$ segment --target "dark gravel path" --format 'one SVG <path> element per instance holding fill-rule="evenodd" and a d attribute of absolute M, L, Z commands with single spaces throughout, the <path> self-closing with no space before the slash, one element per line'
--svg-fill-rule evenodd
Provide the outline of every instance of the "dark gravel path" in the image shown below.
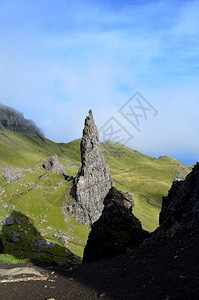
<path fill-rule="evenodd" d="M 0 284 L 0 299 L 16 299 L 41 300 L 53 298 L 57 300 L 68 299 L 80 300 L 95 299 L 112 299 L 116 300 L 141 299 L 160 299 L 165 300 L 184 299 L 188 300 L 193 299 L 199 299 L 199 227 L 195 227 L 179 234 L 174 237 L 162 242 L 147 246 L 111 259 L 105 260 L 90 264 L 70 267 L 71 266 L 41 265 L 31 262 L 21 265 L 22 266 L 36 267 L 41 273 L 48 276 L 48 281 L 35 281 L 14 283 Z M 0 263 L 0 268 L 10 268 L 15 266 Z"/>

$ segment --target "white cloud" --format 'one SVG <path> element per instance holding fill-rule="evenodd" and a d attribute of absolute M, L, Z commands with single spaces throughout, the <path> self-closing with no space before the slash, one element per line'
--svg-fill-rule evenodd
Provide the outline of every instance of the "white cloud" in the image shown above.
<path fill-rule="evenodd" d="M 20 0 L 4 2 L 4 8 L 1 13 L 0 30 L 1 35 L 0 58 L 1 67 L 0 72 L 1 91 L 0 98 L 2 102 L 24 112 L 25 116 L 33 119 L 43 130 L 48 138 L 58 141 L 66 141 L 80 137 L 85 117 L 89 109 L 93 108 L 95 119 L 99 127 L 113 115 L 118 116 L 118 109 L 134 92 L 138 90 L 159 109 L 159 115 L 153 120 L 148 120 L 143 126 L 141 134 L 136 137 L 132 146 L 146 153 L 198 153 L 198 145 L 195 139 L 199 122 L 197 117 L 199 92 L 198 87 L 198 55 L 199 47 L 198 16 L 199 6 L 197 1 L 189 1 L 181 3 L 179 7 L 177 2 L 151 1 L 140 5 L 139 1 L 129 6 L 130 2 L 110 1 L 101 3 L 86 1 L 44 1 L 37 3 Z M 121 120 L 130 131 L 131 129 L 125 120 Z"/>

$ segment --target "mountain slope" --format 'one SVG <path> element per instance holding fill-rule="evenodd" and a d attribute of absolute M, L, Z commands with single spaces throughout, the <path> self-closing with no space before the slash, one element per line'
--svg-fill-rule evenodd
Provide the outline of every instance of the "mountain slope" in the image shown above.
<path fill-rule="evenodd" d="M 66 203 L 73 201 L 69 194 L 71 182 L 66 182 L 62 176 L 51 172 L 46 172 L 42 167 L 43 161 L 52 154 L 56 154 L 63 165 L 64 170 L 70 175 L 75 176 L 80 166 L 80 153 L 79 149 L 80 139 L 66 144 L 62 143 L 55 143 L 41 136 L 24 135 L 4 128 L 0 134 L 0 205 L 1 215 L 0 220 L 2 224 L 4 218 L 9 216 L 13 210 L 17 210 L 32 220 L 34 220 L 34 227 L 48 240 L 61 245 L 60 240 L 61 236 L 65 235 L 67 242 L 67 248 L 76 254 L 81 257 L 88 237 L 89 229 L 69 217 L 66 212 Z M 177 173 L 179 173 L 183 176 L 190 170 L 179 162 L 171 158 L 159 159 L 152 158 L 142 154 L 127 147 L 121 146 L 118 151 L 118 145 L 107 143 L 101 145 L 106 161 L 110 167 L 111 174 L 117 188 L 132 193 L 135 201 L 134 213 L 141 221 L 144 229 L 151 231 L 155 229 L 158 225 L 158 218 L 161 206 L 162 195 L 166 195 L 171 184 Z M 18 170 L 24 176 L 7 185 L 4 175 L 6 166 L 12 167 Z"/>
<path fill-rule="evenodd" d="M 21 113 L 10 107 L 0 104 L 0 127 L 4 127 L 15 132 L 16 132 L 24 134 L 28 134 L 33 136 L 42 135 L 39 128 L 38 128 L 32 120 L 25 119 L 22 113 Z"/>
<path fill-rule="evenodd" d="M 108 143 L 102 145 L 107 162 L 110 166 L 111 172 L 115 185 L 118 189 L 130 192 L 134 196 L 135 205 L 133 212 L 138 219 L 143 223 L 143 228 L 149 231 L 153 231 L 158 225 L 159 212 L 160 212 L 162 200 L 162 196 L 166 195 L 173 181 L 176 177 L 180 178 L 184 178 L 191 168 L 185 166 L 177 160 L 168 157 L 164 157 L 164 159 L 158 159 L 147 156 L 129 148 L 121 145 L 118 149 L 118 144 Z"/>

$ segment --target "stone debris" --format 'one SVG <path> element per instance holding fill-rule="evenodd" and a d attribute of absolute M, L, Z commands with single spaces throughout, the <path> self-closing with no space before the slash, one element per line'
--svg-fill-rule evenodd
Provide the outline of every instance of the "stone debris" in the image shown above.
<path fill-rule="evenodd" d="M 44 240 L 37 240 L 35 244 L 37 247 L 42 249 L 53 248 L 55 247 L 55 244 L 51 242 Z"/>

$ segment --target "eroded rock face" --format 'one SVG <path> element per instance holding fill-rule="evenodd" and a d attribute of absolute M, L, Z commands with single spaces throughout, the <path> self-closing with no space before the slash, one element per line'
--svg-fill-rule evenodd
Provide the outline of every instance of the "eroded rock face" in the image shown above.
<path fill-rule="evenodd" d="M 140 222 L 132 213 L 132 208 L 134 204 L 133 198 L 131 194 L 120 191 L 115 188 L 111 188 L 108 194 L 104 200 L 104 208 L 101 217 L 93 224 L 84 252 L 83 262 L 86 263 L 91 262 L 102 259 L 115 256 L 125 252 L 128 247 L 132 249 L 139 246 L 143 241 L 143 240 L 149 236 L 149 233 L 143 230 Z"/>
<path fill-rule="evenodd" d="M 185 180 L 179 181 L 175 180 L 167 196 L 163 197 L 162 208 L 159 219 L 160 226 L 161 225 L 169 228 L 170 227 L 177 224 L 194 224 L 199 223 L 199 162 L 194 167 L 192 171 L 188 174 Z"/>
<path fill-rule="evenodd" d="M 169 191 L 167 196 L 162 198 L 162 209 L 160 213 L 159 220 L 160 226 L 152 233 L 152 238 L 149 242 L 156 240 L 160 240 L 169 237 L 173 236 L 179 232 L 186 231 L 188 227 L 194 227 L 199 225 L 199 162 L 194 167 L 192 171 L 187 175 L 185 180 L 174 180 L 170 190 Z"/>
<path fill-rule="evenodd" d="M 12 131 L 14 131 L 23 134 L 28 134 L 34 136 L 42 135 L 41 131 L 40 130 L 35 124 L 32 120 L 25 119 L 21 113 L 10 107 L 0 104 L 0 127 L 2 131 L 4 127 Z"/>
<path fill-rule="evenodd" d="M 79 222 L 89 227 L 98 219 L 102 212 L 103 208 L 103 201 L 107 194 L 109 190 L 113 185 L 113 181 L 111 177 L 109 172 L 109 168 L 105 162 L 105 160 L 99 145 L 99 136 L 97 128 L 94 122 L 92 111 L 90 109 L 88 118 L 86 117 L 84 130 L 83 131 L 83 135 L 80 146 L 81 154 L 81 159 L 82 165 L 74 181 L 73 186 L 71 192 L 72 197 L 75 199 L 75 204 L 68 206 L 67 210 L 69 214 Z"/>

